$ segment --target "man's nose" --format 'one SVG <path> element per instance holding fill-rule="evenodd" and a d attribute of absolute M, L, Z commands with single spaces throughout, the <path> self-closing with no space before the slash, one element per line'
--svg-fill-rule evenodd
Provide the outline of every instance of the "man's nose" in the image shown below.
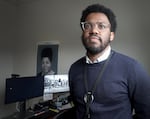
<path fill-rule="evenodd" d="M 97 34 L 100 32 L 100 31 L 97 26 L 98 25 L 93 25 L 91 28 L 90 33 L 94 34 L 92 33 Z"/>

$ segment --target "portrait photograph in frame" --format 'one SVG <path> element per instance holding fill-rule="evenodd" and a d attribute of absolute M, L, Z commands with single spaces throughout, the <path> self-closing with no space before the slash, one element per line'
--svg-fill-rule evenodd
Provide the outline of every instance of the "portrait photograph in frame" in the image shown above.
<path fill-rule="evenodd" d="M 52 75 L 57 74 L 58 58 L 58 50 L 59 44 L 56 42 L 57 43 L 53 42 L 45 42 L 43 43 L 38 43 L 37 48 L 37 74 L 38 76 L 42 75 L 40 76 L 49 75 L 49 74 Z M 47 65 L 49 63 L 50 61 L 50 65 L 49 67 L 44 65 Z M 52 70 L 50 71 L 49 72 L 51 73 L 48 73 L 48 70 Z M 49 68 L 51 69 L 48 69 Z M 45 72 L 47 73 L 44 73 Z"/>

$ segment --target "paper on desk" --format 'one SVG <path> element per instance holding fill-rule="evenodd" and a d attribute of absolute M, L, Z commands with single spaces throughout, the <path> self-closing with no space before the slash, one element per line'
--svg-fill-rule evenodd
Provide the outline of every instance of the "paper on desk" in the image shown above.
<path fill-rule="evenodd" d="M 51 93 L 46 93 L 43 95 L 43 100 L 45 101 L 54 99 L 53 98 L 53 94 Z"/>
<path fill-rule="evenodd" d="M 67 103 L 69 104 L 66 104 L 61 107 L 59 107 L 59 110 L 63 110 L 72 108 L 73 106 L 72 107 L 71 103 Z"/>

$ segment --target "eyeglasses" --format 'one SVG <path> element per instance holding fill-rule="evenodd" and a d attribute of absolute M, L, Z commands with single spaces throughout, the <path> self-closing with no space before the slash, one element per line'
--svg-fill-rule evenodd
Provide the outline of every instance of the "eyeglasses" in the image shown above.
<path fill-rule="evenodd" d="M 92 30 L 95 26 L 100 30 L 101 30 L 101 31 L 106 29 L 106 28 L 110 27 L 110 24 L 106 24 L 99 22 L 94 23 L 88 22 L 81 22 L 81 26 L 84 31 L 88 31 Z"/>

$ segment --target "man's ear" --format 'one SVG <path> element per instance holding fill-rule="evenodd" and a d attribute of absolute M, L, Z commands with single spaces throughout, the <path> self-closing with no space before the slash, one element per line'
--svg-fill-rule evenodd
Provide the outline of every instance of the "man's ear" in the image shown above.
<path fill-rule="evenodd" d="M 110 41 L 113 41 L 115 36 L 115 33 L 113 32 L 111 32 L 110 37 Z"/>

